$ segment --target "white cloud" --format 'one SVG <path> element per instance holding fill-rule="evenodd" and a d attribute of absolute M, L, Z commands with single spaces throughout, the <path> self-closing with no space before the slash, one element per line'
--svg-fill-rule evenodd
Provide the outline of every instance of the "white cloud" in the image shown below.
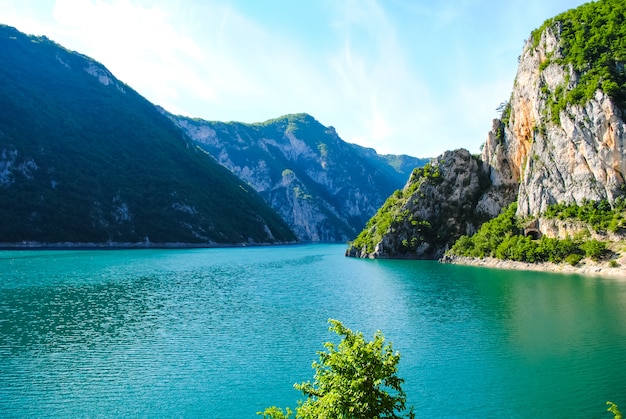
<path fill-rule="evenodd" d="M 16 27 L 20 31 L 30 34 L 43 35 L 49 35 L 49 31 L 50 25 L 46 24 L 48 10 L 46 9 L 47 3 L 40 3 L 36 5 L 27 2 L 12 0 L 0 0 L 0 10 L 2 10 L 1 23 Z"/>
<path fill-rule="evenodd" d="M 194 66 L 202 57 L 202 49 L 190 38 L 179 32 L 172 23 L 168 12 L 157 4 L 148 7 L 126 0 L 115 0 L 108 2 L 100 0 L 56 0 L 53 12 L 56 34 L 63 40 L 67 40 L 71 48 L 86 53 L 104 64 L 120 79 L 142 93 L 149 92 L 149 99 L 165 106 L 176 103 L 180 96 L 181 87 L 193 88 L 207 97 L 214 95 L 213 89 L 194 71 Z"/>
<path fill-rule="evenodd" d="M 255 122 L 294 112 L 309 112 L 326 125 L 334 125 L 343 139 L 374 147 L 380 152 L 415 153 L 413 144 L 435 130 L 438 119 L 426 84 L 412 70 L 407 59 L 410 53 L 398 38 L 396 23 L 377 1 L 330 3 L 336 8 L 330 18 L 335 32 L 328 36 L 330 43 L 312 49 L 301 40 L 273 30 L 230 6 L 207 1 L 202 3 L 155 1 L 147 3 L 128 0 L 56 0 L 46 23 L 36 32 L 43 33 L 65 46 L 91 56 L 105 65 L 118 77 L 152 101 L 173 112 L 210 119 Z M 24 3 L 19 3 L 24 16 L 32 15 L 32 11 L 24 12 Z"/>

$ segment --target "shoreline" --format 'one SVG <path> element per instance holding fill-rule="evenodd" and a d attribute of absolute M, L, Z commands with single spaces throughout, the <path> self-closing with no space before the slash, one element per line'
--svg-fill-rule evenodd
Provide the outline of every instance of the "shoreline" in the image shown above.
<path fill-rule="evenodd" d="M 0 250 L 89 250 L 144 249 L 188 249 L 221 248 L 238 248 L 249 247 L 272 246 L 279 246 L 301 244 L 301 242 L 252 243 L 182 243 L 174 242 L 164 243 L 142 242 L 107 242 L 103 243 L 89 242 L 64 242 L 52 243 L 30 242 L 22 242 L 18 243 L 0 243 Z"/>
<path fill-rule="evenodd" d="M 586 276 L 605 277 L 616 278 L 626 280 L 626 256 L 615 259 L 618 264 L 616 267 L 611 267 L 607 261 L 596 262 L 590 259 L 586 258 L 582 260 L 575 266 L 565 263 L 556 264 L 550 262 L 532 263 L 507 260 L 502 260 L 488 257 L 482 258 L 475 258 L 456 256 L 449 256 L 440 259 L 440 263 L 444 263 L 507 270 L 521 270 L 554 273 L 577 274 Z"/>

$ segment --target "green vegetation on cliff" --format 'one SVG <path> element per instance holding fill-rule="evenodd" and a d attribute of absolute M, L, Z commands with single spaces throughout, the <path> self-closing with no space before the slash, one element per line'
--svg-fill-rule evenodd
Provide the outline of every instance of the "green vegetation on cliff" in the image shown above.
<path fill-rule="evenodd" d="M 414 215 L 405 207 L 424 181 L 439 183 L 442 178 L 438 167 L 428 163 L 421 168 L 414 169 L 408 187 L 404 190 L 397 190 L 387 199 L 383 205 L 367 223 L 364 229 L 349 246 L 355 249 L 364 249 L 368 253 L 374 252 L 376 244 L 381 242 L 384 235 L 399 229 L 407 222 L 412 226 L 412 237 L 403 240 L 402 245 L 405 252 L 415 250 L 416 246 L 425 241 L 431 241 L 441 237 L 441 230 L 438 235 L 433 229 L 429 221 L 423 220 Z"/>
<path fill-rule="evenodd" d="M 500 215 L 482 225 L 478 232 L 471 236 L 462 236 L 453 246 L 447 254 L 477 258 L 490 257 L 500 259 L 533 263 L 546 262 L 560 263 L 564 261 L 575 266 L 584 256 L 595 260 L 603 259 L 607 254 L 607 242 L 591 239 L 585 234 L 580 234 L 572 238 L 559 239 L 542 236 L 539 240 L 535 240 L 525 235 L 519 219 L 515 215 L 517 204 L 513 203 Z M 591 211 L 587 207 L 595 207 L 591 203 L 578 208 L 574 205 L 564 206 L 559 205 L 551 207 L 546 213 L 547 216 L 557 216 L 564 213 L 560 208 L 572 208 L 567 210 L 577 219 L 586 222 L 589 218 L 586 214 L 581 218 L 575 217 L 575 213 L 587 214 Z"/>
<path fill-rule="evenodd" d="M 549 99 L 551 118 L 556 123 L 559 119 L 559 113 L 569 104 L 585 104 L 599 88 L 616 101 L 622 109 L 626 108 L 626 3 L 622 0 L 601 0 L 594 2 L 590 2 L 548 20 L 531 34 L 535 48 L 539 44 L 542 32 L 549 28 L 560 35 L 561 58 L 556 54 L 549 55 L 539 68 L 544 69 L 552 62 L 562 65 L 571 65 L 577 76 L 575 88 L 568 90 L 567 86 L 559 86 L 552 94 Z"/>
<path fill-rule="evenodd" d="M 484 194 L 491 185 L 490 180 L 479 159 L 463 149 L 446 152 L 422 167 L 414 169 L 410 178 L 403 190 L 395 191 L 378 211 L 367 223 L 365 228 L 350 245 L 347 251 L 347 256 L 422 259 L 439 259 L 453 242 L 463 234 L 474 231 L 485 221 L 491 217 L 479 203 Z"/>
<path fill-rule="evenodd" d="M 594 230 L 598 232 L 608 231 L 614 233 L 626 229 L 626 199 L 619 197 L 611 204 L 607 200 L 593 201 L 587 201 L 583 205 L 569 204 L 557 204 L 549 206 L 543 216 L 547 218 L 556 218 L 561 220 L 570 219 L 574 219 L 582 221 L 586 223 Z"/>

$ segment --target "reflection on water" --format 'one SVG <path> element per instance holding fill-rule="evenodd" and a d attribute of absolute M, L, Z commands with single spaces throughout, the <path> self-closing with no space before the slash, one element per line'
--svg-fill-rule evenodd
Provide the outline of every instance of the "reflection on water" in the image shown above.
<path fill-rule="evenodd" d="M 149 416 L 200 416 L 231 418 L 256 417 L 254 413 L 270 405 L 294 406 L 299 396 L 291 384 L 312 378 L 311 364 L 324 341 L 332 338 L 326 330 L 329 316 L 371 336 L 379 328 L 402 354 L 400 366 L 409 400 L 421 417 L 601 417 L 606 399 L 626 406 L 626 322 L 626 281 L 440 265 L 434 262 L 356 260 L 343 258 L 343 246 L 319 245 L 266 248 L 228 249 L 81 251 L 28 251 L 0 252 L 0 417 Z"/>

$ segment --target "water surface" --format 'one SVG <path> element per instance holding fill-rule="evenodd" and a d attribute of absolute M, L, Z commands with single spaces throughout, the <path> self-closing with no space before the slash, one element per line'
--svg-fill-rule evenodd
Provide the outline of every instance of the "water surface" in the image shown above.
<path fill-rule="evenodd" d="M 327 318 L 335 318 L 370 337 L 379 328 L 401 353 L 400 371 L 409 400 L 419 417 L 607 417 L 605 402 L 610 399 L 626 410 L 626 281 L 571 275 L 507 271 L 439 264 L 435 262 L 363 260 L 343 258 L 344 245 L 307 245 L 232 249 L 53 251 L 0 251 L 0 417 L 179 417 L 250 418 L 269 405 L 294 406 L 301 395 L 291 385 L 313 378 L 311 364 L 323 342 L 334 338 L 327 330 Z"/>

